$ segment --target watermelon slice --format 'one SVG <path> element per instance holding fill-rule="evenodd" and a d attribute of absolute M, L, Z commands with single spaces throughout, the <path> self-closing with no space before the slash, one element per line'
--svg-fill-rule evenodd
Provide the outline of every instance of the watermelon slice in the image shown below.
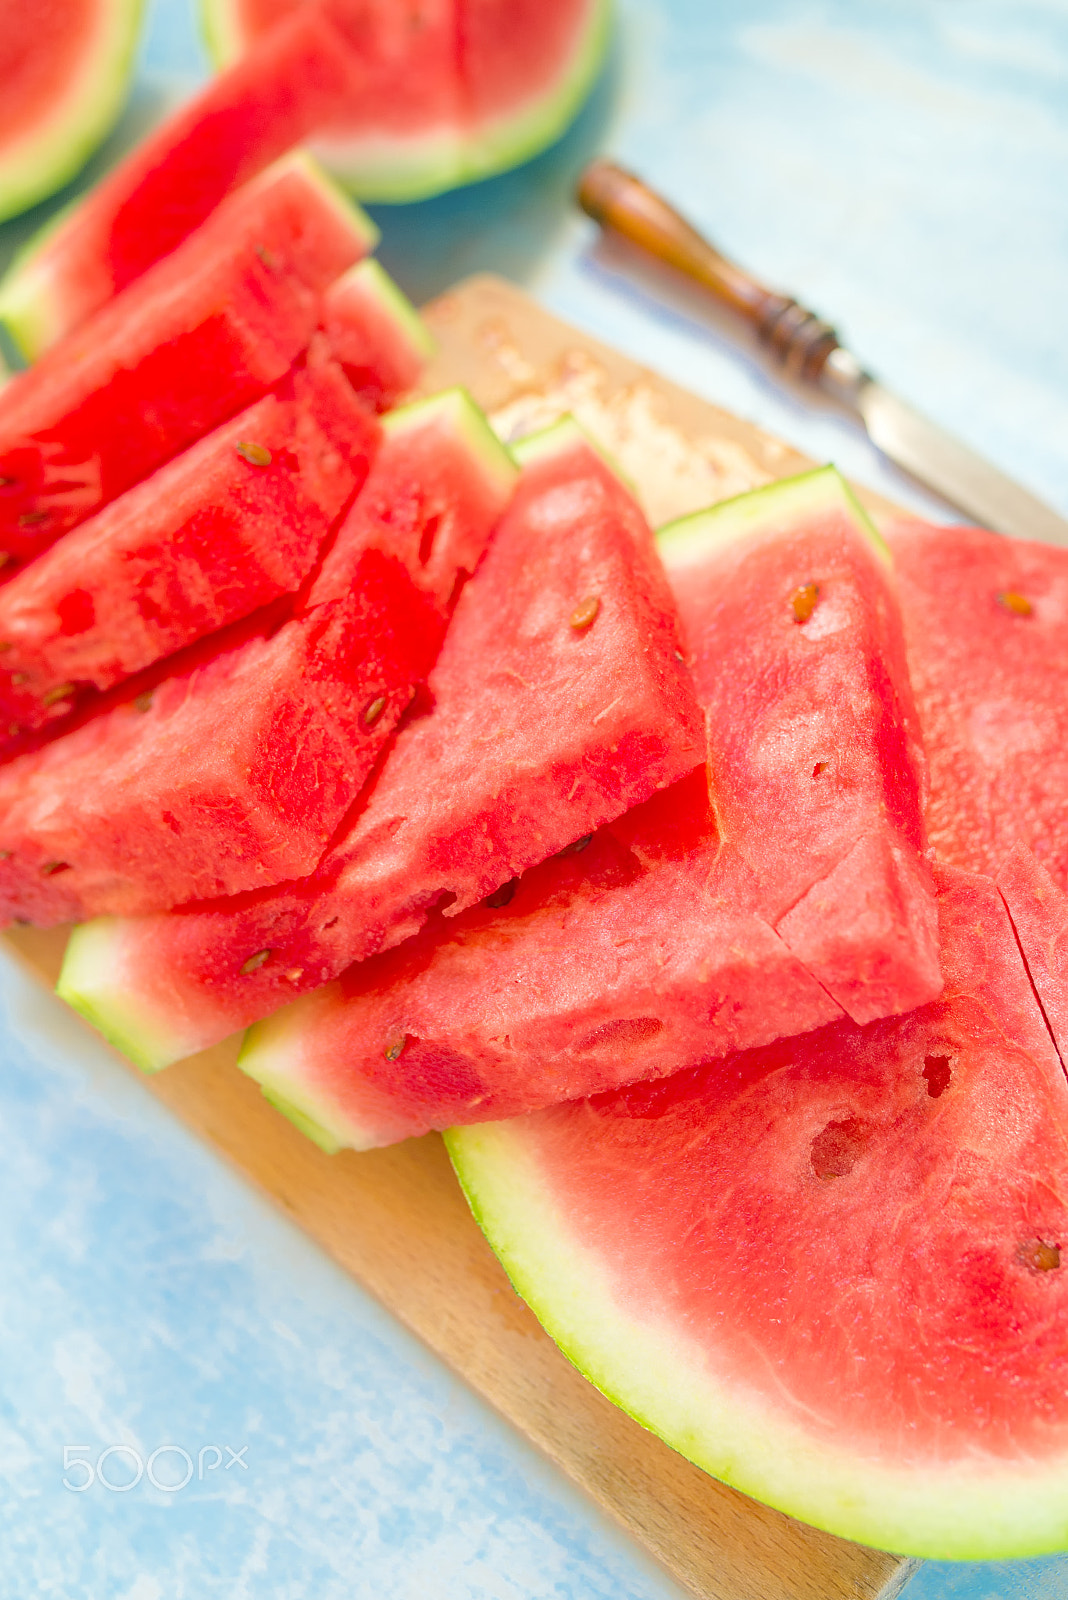
<path fill-rule="evenodd" d="M 475 1215 L 521 1294 L 572 1361 L 608 1396 L 706 1470 L 793 1515 L 852 1539 L 920 1556 L 994 1558 L 1062 1549 L 1068 1520 L 1068 1333 L 1068 1088 L 992 883 L 939 868 L 945 996 L 906 1017 L 859 1028 L 850 1022 L 614 1094 L 449 1134 L 449 1149 Z"/>
<path fill-rule="evenodd" d="M 321 319 L 332 357 L 341 364 L 352 386 L 380 410 L 394 404 L 400 395 L 414 387 L 427 361 L 433 356 L 436 346 L 427 326 L 391 278 L 374 258 L 365 259 L 335 281 L 322 296 Z"/>
<path fill-rule="evenodd" d="M 24 210 L 61 188 L 80 168 L 106 136 L 121 111 L 129 81 L 142 14 L 141 0 L 55 0 L 47 6 L 18 5 L 5 8 L 4 64 L 0 70 L 0 220 Z"/>
<path fill-rule="evenodd" d="M 829 468 L 743 497 L 664 530 L 660 542 L 693 651 L 695 681 L 707 715 L 712 798 L 701 771 L 600 831 L 580 855 L 546 862 L 520 880 L 504 906 L 492 898 L 445 935 L 440 927 L 291 1004 L 251 1031 L 240 1062 L 273 1096 L 299 1108 L 325 1145 L 366 1147 L 462 1121 L 492 1119 L 598 1091 L 822 1025 L 848 1012 L 859 1023 L 931 1000 L 941 989 L 932 887 L 920 854 L 920 753 L 884 548 L 837 473 Z"/>
<path fill-rule="evenodd" d="M 70 714 L 86 689 L 106 690 L 176 651 L 297 589 L 316 561 L 325 537 L 365 479 L 380 430 L 334 364 L 295 372 L 278 393 L 266 396 L 75 529 L 0 590 L 0 751 L 29 731 Z"/>
<path fill-rule="evenodd" d="M 360 95 L 319 131 L 314 147 L 329 167 L 359 196 L 381 200 L 411 200 L 497 172 L 523 161 L 558 138 L 579 110 L 602 63 L 608 35 L 608 0 L 326 0 L 325 9 L 367 67 L 367 82 Z M 300 0 L 201 0 L 205 33 L 215 59 L 227 66 L 268 33 Z"/>
<path fill-rule="evenodd" d="M 208 217 L 230 191 L 249 180 L 329 118 L 338 105 L 348 103 L 363 77 L 342 38 L 317 7 L 304 7 L 257 44 L 244 60 L 205 88 L 141 144 L 78 206 L 55 219 L 15 262 L 0 288 L 0 316 L 29 360 L 34 359 L 174 249 Z"/>
<path fill-rule="evenodd" d="M 174 917 L 98 923 L 75 932 L 59 989 L 135 1060 L 159 1067 L 215 1040 L 339 972 L 356 957 L 417 931 L 437 907 L 453 915 L 497 888 L 533 861 L 562 848 L 696 765 L 703 745 L 697 709 L 677 645 L 674 607 L 646 525 L 631 497 L 574 424 L 568 420 L 523 446 L 520 486 L 480 567 L 462 593 L 430 685 L 435 709 L 402 733 L 363 810 L 306 883 L 285 885 L 246 901 L 187 908 Z M 271 957 L 250 972 L 248 960 L 265 949 Z"/>
<path fill-rule="evenodd" d="M 376 235 L 369 221 L 304 157 L 287 159 L 234 196 L 184 246 L 100 312 L 88 327 L 59 345 L 0 392 L 0 547 L 9 565 L 23 562 L 265 392 L 282 377 L 313 334 L 318 315 L 317 292 L 368 250 Z"/>

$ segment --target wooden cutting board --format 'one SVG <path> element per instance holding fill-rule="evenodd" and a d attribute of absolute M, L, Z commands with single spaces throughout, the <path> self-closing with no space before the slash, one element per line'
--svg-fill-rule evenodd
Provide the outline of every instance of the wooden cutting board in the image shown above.
<path fill-rule="evenodd" d="M 560 1354 L 515 1292 L 474 1224 L 436 1135 L 376 1153 L 325 1155 L 276 1112 L 236 1067 L 233 1040 L 144 1081 L 147 1087 L 251 1179 L 336 1260 L 607 1511 L 684 1586 L 706 1600 L 891 1600 L 915 1564 L 810 1529 L 720 1484 L 676 1454 L 605 1400 Z M 469 387 L 505 438 L 517 437 L 569 410 L 606 445 L 631 478 L 653 524 L 812 465 L 805 457 L 761 431 L 673 386 L 552 318 L 521 292 L 495 277 L 475 277 L 426 308 L 440 351 L 422 386 L 427 392 L 461 382 Z M 58 974 L 65 934 L 20 928 L 5 938 L 50 986 Z M 874 510 L 893 509 L 875 496 L 863 496 Z"/>

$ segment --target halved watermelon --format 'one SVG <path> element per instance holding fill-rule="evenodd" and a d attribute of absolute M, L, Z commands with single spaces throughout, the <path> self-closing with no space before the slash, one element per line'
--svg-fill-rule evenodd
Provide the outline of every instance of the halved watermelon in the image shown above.
<path fill-rule="evenodd" d="M 434 710 L 403 731 L 365 806 L 311 878 L 247 900 L 185 909 L 174 917 L 91 925 L 74 933 L 60 992 L 87 1011 L 120 1047 L 141 1063 L 162 1066 L 274 1009 L 283 1000 L 334 975 L 356 957 L 418 930 L 437 906 L 452 914 L 695 766 L 704 750 L 699 715 L 678 645 L 674 606 L 647 527 L 634 501 L 574 424 L 568 420 L 523 446 L 520 486 L 476 574 L 463 590 L 430 685 Z M 271 957 L 249 971 L 249 958 L 266 949 Z"/>
<path fill-rule="evenodd" d="M 423 368 L 434 353 L 435 343 L 426 325 L 402 292 L 376 260 L 368 257 L 337 279 L 322 296 L 321 321 L 333 358 L 341 364 L 352 386 L 379 409 L 385 409 L 415 385 Z"/>
<path fill-rule="evenodd" d="M 367 68 L 367 83 L 348 105 L 316 134 L 315 149 L 332 171 L 362 198 L 393 201 L 414 199 L 503 170 L 528 158 L 560 135 L 579 110 L 602 63 L 608 35 L 609 0 L 326 0 L 325 9 Z M 205 32 L 215 60 L 227 66 L 292 12 L 301 0 L 201 0 Z"/>
<path fill-rule="evenodd" d="M 186 243 L 0 393 L 0 549 L 8 565 L 25 561 L 279 382 L 311 337 L 319 318 L 318 291 L 368 251 L 376 236 L 372 225 L 307 158 L 288 158 L 237 193 Z"/>
<path fill-rule="evenodd" d="M 906 1017 L 861 1028 L 847 1022 L 648 1085 L 448 1135 L 449 1150 L 476 1217 L 521 1294 L 574 1363 L 612 1399 L 709 1472 L 803 1520 L 866 1543 L 927 1557 L 997 1558 L 1063 1549 L 1068 1526 L 1068 1154 L 1068 1088 L 992 883 L 939 868 L 946 995 Z"/>
<path fill-rule="evenodd" d="M 0 751 L 24 734 L 70 714 L 87 690 L 104 690 L 299 587 L 317 560 L 323 541 L 366 477 L 381 432 L 336 365 L 325 363 L 293 373 L 276 394 L 268 395 L 77 527 L 0 589 Z"/>
<path fill-rule="evenodd" d="M 80 323 L 177 246 L 208 217 L 226 195 L 304 139 L 350 99 L 363 78 L 344 41 L 317 6 L 303 6 L 229 71 L 208 85 L 125 158 L 88 197 L 50 223 L 16 261 L 0 286 L 0 317 L 30 360 Z"/>
<path fill-rule="evenodd" d="M 81 167 L 110 130 L 121 111 L 133 65 L 135 48 L 143 11 L 142 0 L 52 0 L 48 6 L 17 4 L 4 8 L 4 59 L 0 69 L 0 220 L 24 210 L 61 188 Z"/>
<path fill-rule="evenodd" d="M 240 1059 L 246 1071 L 320 1127 L 320 1142 L 365 1147 L 463 1121 L 492 1119 L 587 1094 L 820 1026 L 846 1013 L 861 1023 L 929 1001 L 940 991 L 933 888 L 919 852 L 921 761 L 885 549 L 834 469 L 826 469 L 741 497 L 664 530 L 660 540 L 691 646 L 695 680 L 707 716 L 710 777 L 700 771 L 603 829 L 578 856 L 546 862 L 519 881 L 503 907 L 492 898 L 446 934 L 439 926 L 412 945 L 351 969 L 337 982 L 303 997 L 251 1031 Z"/>

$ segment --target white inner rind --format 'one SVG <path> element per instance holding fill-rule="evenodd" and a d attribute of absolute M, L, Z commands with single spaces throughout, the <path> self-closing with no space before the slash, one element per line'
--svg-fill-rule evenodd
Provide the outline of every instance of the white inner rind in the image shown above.
<path fill-rule="evenodd" d="M 101 917 L 76 927 L 71 934 L 55 993 L 80 1013 L 123 1054 L 145 1072 L 154 1072 L 181 1059 L 199 1047 L 195 1040 L 183 1035 L 174 1016 L 153 1011 L 129 981 L 124 956 L 125 918 Z"/>
<path fill-rule="evenodd" d="M 834 1534 L 900 1553 L 938 1559 L 997 1559 L 1062 1551 L 1068 1542 L 1068 1456 L 1010 1461 L 973 1449 L 954 1458 L 891 1460 L 815 1436 L 788 1412 L 788 1398 L 756 1390 L 730 1377 L 728 1353 L 698 1344 L 671 1315 L 638 1315 L 622 1302 L 603 1258 L 585 1242 L 557 1204 L 536 1155 L 535 1118 L 456 1128 L 445 1136 L 453 1163 L 476 1218 L 514 1285 L 564 1352 L 605 1395 L 707 1472 L 762 1501 Z"/>

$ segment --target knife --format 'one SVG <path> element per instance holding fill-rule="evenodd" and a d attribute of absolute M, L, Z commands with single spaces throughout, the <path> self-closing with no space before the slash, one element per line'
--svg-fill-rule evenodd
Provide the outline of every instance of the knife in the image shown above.
<path fill-rule="evenodd" d="M 720 253 L 656 192 L 623 168 L 603 159 L 594 161 L 582 175 L 577 193 L 579 204 L 597 223 L 623 236 L 642 251 L 672 266 L 750 322 L 775 358 L 792 377 L 824 392 L 859 416 L 874 444 L 893 462 L 981 525 L 1009 536 L 1068 546 L 1068 521 L 1006 475 L 890 392 L 841 345 L 833 328 L 789 296 L 770 290 Z"/>

